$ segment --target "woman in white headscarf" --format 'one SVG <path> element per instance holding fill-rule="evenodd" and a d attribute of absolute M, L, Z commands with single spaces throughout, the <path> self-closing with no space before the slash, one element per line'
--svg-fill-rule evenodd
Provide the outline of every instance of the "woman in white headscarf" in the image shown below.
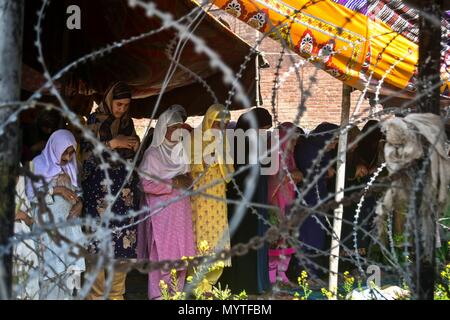
<path fill-rule="evenodd" d="M 50 137 L 43 151 L 33 159 L 31 166 L 33 174 L 42 179 L 38 181 L 27 180 L 26 193 L 30 202 L 35 223 L 33 227 L 35 232 L 40 232 L 38 240 L 39 245 L 40 285 L 40 299 L 60 300 L 73 298 L 69 283 L 73 282 L 79 284 L 81 280 L 81 274 L 85 269 L 85 261 L 81 250 L 85 245 L 85 238 L 79 224 L 68 224 L 73 220 L 80 216 L 83 207 L 78 179 L 78 168 L 75 153 L 77 146 L 75 138 L 69 130 L 57 130 Z M 42 210 L 39 200 L 45 201 L 46 210 Z M 44 232 L 39 228 L 50 228 L 50 231 Z M 44 199 L 39 199 L 40 194 L 44 195 Z"/>
<path fill-rule="evenodd" d="M 29 235 L 33 222 L 30 202 L 27 198 L 25 192 L 25 176 L 19 176 L 16 181 L 16 190 L 15 200 L 16 208 L 14 228 L 15 238 L 24 237 L 24 239 L 13 246 L 13 276 L 16 280 L 13 287 L 14 296 L 20 300 L 35 300 L 39 298 L 39 278 L 35 275 L 38 270 L 38 260 L 36 242 Z"/>
<path fill-rule="evenodd" d="M 189 163 L 182 140 L 177 138 L 176 129 L 181 129 L 184 124 L 184 120 L 180 113 L 172 109 L 167 109 L 159 118 L 154 131 L 152 143 L 145 153 L 141 164 L 139 168 L 141 173 L 141 187 L 144 194 L 143 205 L 149 208 L 141 218 L 146 218 L 138 227 L 138 258 L 154 261 L 173 260 L 195 255 L 190 197 L 182 195 L 184 189 L 190 185 L 191 181 L 189 174 Z M 149 299 L 161 299 L 160 282 L 164 281 L 170 287 L 170 273 L 158 270 L 149 273 L 149 282 L 148 293 Z M 177 291 L 182 291 L 186 275 L 186 269 L 177 270 L 178 287 Z"/>

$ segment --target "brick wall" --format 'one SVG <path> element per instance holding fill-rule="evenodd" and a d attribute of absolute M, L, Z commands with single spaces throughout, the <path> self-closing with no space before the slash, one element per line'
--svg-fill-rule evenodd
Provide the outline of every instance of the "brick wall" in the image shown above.
<path fill-rule="evenodd" d="M 303 92 L 309 89 L 310 97 L 306 98 L 305 111 L 300 120 L 300 126 L 307 129 L 312 129 L 320 123 L 324 121 L 340 124 L 340 114 L 342 83 L 329 75 L 325 72 L 317 69 L 312 64 L 306 63 L 300 68 L 297 74 L 293 72 L 289 73 L 281 88 L 277 90 L 273 105 L 272 103 L 275 75 L 282 50 L 282 46 L 277 42 L 267 37 L 261 43 L 259 49 L 263 53 L 270 66 L 269 68 L 261 69 L 260 86 L 263 106 L 271 112 L 275 110 L 279 122 L 291 121 L 295 119 L 302 96 L 300 86 L 304 87 Z M 253 47 L 258 39 L 262 34 L 235 18 L 225 13 L 217 12 L 214 14 L 220 17 L 228 23 L 232 31 L 242 38 Z M 279 73 L 282 78 L 294 64 L 302 60 L 299 56 L 289 50 L 284 53 Z M 138 134 L 142 135 L 149 120 L 135 120 Z M 194 126 L 199 125 L 203 117 L 190 117 L 187 122 Z M 352 95 L 352 111 L 360 95 L 361 91 L 354 91 Z M 366 99 L 361 106 L 361 112 L 365 115 L 370 107 Z M 236 120 L 243 111 L 232 111 L 232 120 Z M 310 80 L 315 77 L 315 81 Z"/>

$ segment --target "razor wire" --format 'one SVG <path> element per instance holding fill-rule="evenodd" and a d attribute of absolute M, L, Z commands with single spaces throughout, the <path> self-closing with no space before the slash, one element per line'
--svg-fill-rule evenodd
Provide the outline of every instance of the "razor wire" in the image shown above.
<path fill-rule="evenodd" d="M 52 239 L 65 244 L 67 254 L 80 245 L 62 237 L 59 230 L 69 226 L 96 226 L 96 232 L 86 236 L 86 242 L 96 237 L 102 239 L 100 253 L 92 256 L 84 250 L 78 257 L 85 257 L 96 262 L 94 270 L 87 273 L 85 282 L 77 298 L 85 298 L 101 268 L 107 268 L 109 272 L 106 280 L 105 299 L 111 289 L 113 269 L 117 268 L 129 271 L 135 268 L 144 273 L 159 269 L 167 272 L 187 265 L 186 260 L 170 261 L 115 261 L 110 245 L 113 232 L 108 226 L 111 219 L 118 220 L 111 209 L 127 181 L 135 174 L 142 178 L 151 178 L 163 183 L 156 174 L 141 171 L 136 166 L 137 156 L 131 163 L 120 158 L 116 152 L 110 150 L 82 125 L 57 88 L 56 81 L 81 64 L 87 63 L 118 48 L 143 39 L 166 29 L 174 28 L 179 36 L 167 45 L 166 54 L 171 62 L 150 119 L 154 119 L 171 78 L 178 67 L 204 87 L 216 101 L 215 93 L 204 79 L 180 63 L 181 53 L 188 42 L 194 44 L 197 50 L 207 55 L 211 66 L 220 70 L 224 75 L 224 84 L 232 87 L 224 104 L 228 110 L 233 97 L 244 104 L 247 109 L 251 107 L 250 99 L 245 94 L 240 80 L 252 55 L 258 54 L 257 47 L 267 38 L 266 34 L 260 36 L 243 61 L 236 74 L 221 59 L 217 53 L 195 34 L 195 30 L 210 5 L 208 1 L 204 1 L 190 13 L 178 19 L 158 9 L 155 3 L 133 0 L 127 2 L 131 8 L 139 7 L 145 9 L 147 17 L 156 17 L 162 21 L 162 27 L 112 44 L 82 57 L 64 67 L 53 75 L 48 71 L 42 49 L 42 22 L 50 0 L 43 0 L 35 30 L 39 64 L 43 67 L 46 83 L 26 101 L 11 102 L 1 106 L 15 105 L 18 109 L 0 128 L 0 135 L 9 123 L 17 122 L 21 112 L 40 106 L 59 111 L 72 124 L 82 132 L 84 138 L 94 146 L 93 153 L 100 161 L 100 167 L 103 171 L 108 195 L 105 199 L 108 205 L 100 220 L 101 228 L 93 217 L 83 217 L 62 223 L 45 223 L 41 220 L 38 227 L 28 234 L 16 234 L 8 246 L 0 248 L 0 257 L 10 251 L 13 246 L 28 239 L 35 240 L 44 234 L 51 234 Z M 295 247 L 313 249 L 307 244 L 300 241 L 297 236 L 300 224 L 295 215 L 287 216 L 283 225 L 275 226 L 261 215 L 257 209 L 264 206 L 248 200 L 254 192 L 251 180 L 257 178 L 256 166 L 248 165 L 230 175 L 231 182 L 241 198 L 238 209 L 229 225 L 236 225 L 232 220 L 241 221 L 246 208 L 269 228 L 265 235 L 252 237 L 249 242 L 236 245 L 229 250 L 217 252 L 211 257 L 195 257 L 189 260 L 189 264 L 194 266 L 207 265 L 235 256 L 245 255 L 250 250 L 258 250 L 266 242 L 270 243 L 280 236 Z M 360 96 L 348 126 L 327 132 L 307 134 L 307 136 L 323 135 L 332 133 L 332 138 L 326 141 L 304 176 L 301 189 L 295 182 L 285 162 L 285 154 L 281 153 L 281 170 L 295 187 L 298 197 L 294 203 L 293 212 L 307 211 L 307 215 L 319 215 L 328 219 L 330 208 L 339 204 L 331 202 L 335 194 L 329 194 L 324 200 L 319 197 L 317 205 L 311 208 L 305 206 L 302 197 L 317 188 L 318 181 L 338 160 L 334 156 L 324 167 L 320 165 L 328 146 L 341 134 L 354 126 L 363 123 L 369 119 L 380 119 L 380 123 L 359 136 L 347 146 L 347 152 L 380 126 L 383 116 L 388 116 L 399 110 L 387 109 L 365 116 L 357 114 L 369 87 L 374 70 L 372 71 L 365 87 Z M 357 223 L 364 198 L 374 187 L 383 166 L 376 171 L 367 184 L 358 187 L 363 190 L 353 197 L 344 197 L 343 203 L 359 200 L 353 219 L 343 222 L 352 226 L 353 248 L 347 247 L 342 239 L 339 244 L 345 251 L 354 252 L 353 256 L 339 258 L 356 264 L 360 273 L 365 273 L 361 264 L 381 263 L 360 255 L 357 246 L 357 231 L 365 234 L 378 244 L 390 263 L 383 268 L 403 277 L 411 289 L 413 285 L 407 266 L 399 265 L 392 238 L 392 229 L 388 230 L 389 244 L 384 244 Z M 299 69 L 314 61 L 315 56 L 298 62 L 289 55 L 291 66 L 281 77 L 279 71 L 285 58 L 285 52 L 288 46 L 276 26 L 271 26 L 283 45 L 274 71 L 275 79 L 272 89 L 271 110 L 277 125 L 276 97 L 291 74 L 295 73 L 301 96 L 293 123 L 297 126 L 307 108 L 306 103 L 311 96 L 310 89 L 317 81 L 318 69 L 312 74 L 309 88 L 305 89 Z M 137 218 L 133 225 L 140 224 L 151 217 L 138 218 L 144 213 L 157 211 L 183 198 L 198 195 L 230 204 L 233 200 L 214 197 L 205 192 L 208 188 L 224 182 L 219 179 L 196 190 L 188 190 L 171 200 L 151 208 L 145 206 L 137 211 L 133 210 L 119 219 Z M 117 192 L 113 193 L 108 172 L 109 162 L 119 162 L 127 168 L 127 177 Z M 406 57 L 398 57 L 377 83 L 375 95 L 375 103 L 384 103 L 379 98 L 381 87 L 387 77 Z M 327 273 L 327 268 L 319 265 L 297 250 L 295 254 L 304 269 L 312 265 Z M 251 172 L 245 190 L 240 190 L 235 176 L 249 168 Z M 45 89 L 57 98 L 60 105 L 45 104 L 37 101 Z M 407 214 L 404 239 L 410 239 L 409 232 L 414 229 Z M 399 108 L 401 113 L 408 114 L 413 110 L 404 108 L 417 102 L 418 97 Z M 276 153 L 284 141 L 278 141 L 262 158 L 267 158 L 269 153 Z M 58 279 L 54 285 L 66 291 L 68 283 Z M 425 167 L 416 176 L 415 186 L 424 179 Z M 410 243 L 405 240 L 403 256 L 410 256 Z M 411 192 L 409 212 L 414 211 L 415 192 Z M 41 266 L 35 266 L 32 275 L 42 277 Z M 328 256 L 329 251 L 316 249 L 317 255 Z M 291 140 L 295 127 L 284 137 Z M 326 226 L 320 226 L 330 236 L 334 236 Z M 46 208 L 40 213 L 52 215 L 50 209 Z M 23 172 L 29 179 L 33 178 L 30 172 Z M 251 126 L 256 127 L 256 119 L 251 119 Z M 124 229 L 133 226 L 129 224 L 120 228 Z M 191 289 L 202 279 L 197 279 Z M 105 160 L 104 154 L 109 155 L 109 160 Z M 339 50 L 331 53 L 339 55 Z M 141 145 L 136 154 L 141 152 Z M 344 192 L 352 189 L 347 187 Z M 150 124 L 145 134 L 149 132 Z"/>

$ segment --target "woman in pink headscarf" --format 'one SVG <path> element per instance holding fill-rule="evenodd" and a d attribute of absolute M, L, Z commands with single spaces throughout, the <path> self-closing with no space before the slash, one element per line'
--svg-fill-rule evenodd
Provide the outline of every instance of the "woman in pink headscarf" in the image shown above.
<path fill-rule="evenodd" d="M 143 160 L 139 168 L 143 175 L 141 179 L 141 188 L 145 194 L 143 204 L 149 208 L 142 218 L 146 219 L 138 225 L 138 242 L 137 247 L 138 259 L 148 259 L 152 261 L 175 260 L 195 255 L 195 250 L 190 197 L 182 194 L 183 190 L 192 183 L 189 173 L 190 169 L 187 153 L 182 141 L 176 138 L 175 130 L 184 128 L 184 118 L 177 110 L 169 109 L 160 115 L 154 131 L 152 143 L 143 156 Z M 170 288 L 171 281 L 170 273 L 159 270 L 155 270 L 149 273 L 148 299 L 161 299 L 160 281 L 164 281 Z M 177 291 L 183 291 L 186 274 L 186 269 L 182 268 L 177 271 L 178 286 Z"/>
<path fill-rule="evenodd" d="M 31 164 L 32 173 L 40 179 L 27 182 L 26 194 L 31 204 L 36 231 L 48 226 L 52 231 L 56 230 L 61 237 L 56 239 L 54 233 L 42 232 L 39 237 L 39 251 L 41 278 L 40 299 L 72 299 L 72 294 L 67 285 L 71 281 L 79 283 L 81 274 L 85 269 L 85 262 L 79 249 L 85 245 L 84 237 L 80 225 L 66 223 L 80 216 L 82 208 L 81 192 L 78 181 L 78 171 L 75 153 L 77 143 L 72 133 L 67 130 L 57 130 L 50 137 L 42 153 L 35 157 Z M 40 203 L 45 202 L 46 209 L 42 210 Z M 53 224 L 59 224 L 57 228 Z"/>
<path fill-rule="evenodd" d="M 277 173 L 269 177 L 268 186 L 268 203 L 279 208 L 279 216 L 275 215 L 276 220 L 285 216 L 287 207 L 294 202 L 296 197 L 295 184 L 301 181 L 302 176 L 300 172 L 296 167 L 293 152 L 298 136 L 297 129 L 295 125 L 289 122 L 285 122 L 278 127 L 279 133 L 279 140 L 280 144 L 278 150 L 277 149 L 279 166 Z M 279 239 L 275 244 L 274 242 L 269 250 L 269 277 L 272 284 L 276 282 L 278 276 L 282 282 L 288 284 L 289 280 L 285 273 L 287 271 L 292 254 L 295 252 L 294 248 L 286 247 L 285 240 Z"/>

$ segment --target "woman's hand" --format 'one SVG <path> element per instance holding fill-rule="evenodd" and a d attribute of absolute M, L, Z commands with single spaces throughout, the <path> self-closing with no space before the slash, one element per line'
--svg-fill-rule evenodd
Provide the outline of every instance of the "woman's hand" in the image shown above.
<path fill-rule="evenodd" d="M 303 178 L 303 175 L 300 170 L 297 169 L 293 171 L 292 170 L 291 174 L 293 181 L 297 184 L 301 182 Z"/>
<path fill-rule="evenodd" d="M 327 177 L 330 178 L 334 177 L 336 175 L 336 171 L 334 167 L 329 167 L 327 170 Z"/>
<path fill-rule="evenodd" d="M 134 148 L 133 146 L 133 151 L 136 152 L 137 152 L 137 149 L 138 151 L 140 145 L 140 141 L 138 137 L 135 144 Z"/>
<path fill-rule="evenodd" d="M 69 213 L 68 219 L 72 219 L 77 218 L 81 215 L 83 206 L 83 204 L 80 198 L 78 198 L 77 202 L 73 206 L 70 212 Z"/>
<path fill-rule="evenodd" d="M 75 204 L 77 201 L 78 197 L 75 192 L 67 188 L 62 186 L 57 186 L 59 187 L 54 187 L 53 191 L 53 195 L 59 195 L 63 197 L 66 200 L 73 204 Z"/>
<path fill-rule="evenodd" d="M 179 175 L 174 178 L 174 185 L 176 188 L 187 189 L 191 186 L 192 182 L 192 178 L 188 175 Z"/>
<path fill-rule="evenodd" d="M 365 165 L 359 164 L 361 165 L 357 165 L 355 175 L 355 177 L 359 178 L 362 177 L 367 176 L 369 173 L 367 167 Z"/>
<path fill-rule="evenodd" d="M 139 140 L 138 138 L 134 136 L 130 136 L 118 135 L 118 136 L 109 141 L 109 144 L 112 149 L 122 148 L 129 149 L 137 149 L 135 146 L 139 144 Z"/>
<path fill-rule="evenodd" d="M 24 212 L 20 210 L 15 214 L 15 220 L 18 221 L 24 221 L 27 226 L 31 226 L 33 223 L 33 219 L 30 217 Z"/>

